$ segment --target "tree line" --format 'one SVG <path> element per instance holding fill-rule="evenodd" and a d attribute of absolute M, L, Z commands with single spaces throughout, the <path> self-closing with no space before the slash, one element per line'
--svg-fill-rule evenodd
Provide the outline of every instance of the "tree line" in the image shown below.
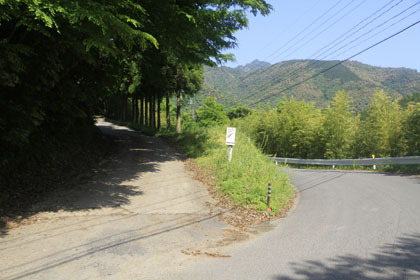
<path fill-rule="evenodd" d="M 354 158 L 364 158 L 373 156 L 380 157 L 411 156 L 420 155 L 420 103 L 407 100 L 393 100 L 382 90 L 376 90 L 367 109 L 359 114 L 355 114 L 352 108 L 352 100 L 348 94 L 343 91 L 337 92 L 330 105 L 325 109 L 316 108 L 313 103 L 292 99 L 284 99 L 273 109 L 259 110 L 236 122 L 237 126 L 244 130 L 267 154 L 274 154 L 280 157 L 299 158 L 322 158 L 331 159 Z"/>
<path fill-rule="evenodd" d="M 90 0 L 79 1 L 29 0 L 0 0 L 0 166 L 7 166 L 11 160 L 27 153 L 37 143 L 58 142 L 70 135 L 82 133 L 84 127 L 92 127 L 94 114 L 102 114 L 119 119 L 133 121 L 145 126 L 160 127 L 162 104 L 166 104 L 166 127 L 171 127 L 169 115 L 169 104 L 172 96 L 176 96 L 178 116 L 176 127 L 180 131 L 181 110 L 180 103 L 181 95 L 194 94 L 200 88 L 203 77 L 203 64 L 214 65 L 233 58 L 223 52 L 236 45 L 234 32 L 247 26 L 247 13 L 267 15 L 272 7 L 263 0 L 141 0 L 112 0 L 108 1 Z"/>
<path fill-rule="evenodd" d="M 416 93 L 394 101 L 382 90 L 376 90 L 366 110 L 357 114 L 351 97 L 345 91 L 338 91 L 327 108 L 317 108 L 313 102 L 299 101 L 294 98 L 285 98 L 274 108 L 265 108 L 260 107 L 256 110 L 243 106 L 232 108 L 227 111 L 223 105 L 217 103 L 214 97 L 207 97 L 199 108 L 195 111 L 196 118 L 194 123 L 189 115 L 183 115 L 186 122 L 193 130 L 195 126 L 203 127 L 220 126 L 235 126 L 249 137 L 267 154 L 291 158 L 312 158 L 339 159 L 350 158 L 383 157 L 410 156 L 420 155 L 420 93 Z"/>

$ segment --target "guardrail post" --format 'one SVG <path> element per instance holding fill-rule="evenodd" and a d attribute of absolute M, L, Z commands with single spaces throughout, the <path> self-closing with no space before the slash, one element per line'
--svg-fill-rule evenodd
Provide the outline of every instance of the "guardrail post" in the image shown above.
<path fill-rule="evenodd" d="M 271 211 L 270 205 L 271 201 L 271 185 L 269 182 L 268 187 L 267 202 L 267 211 Z"/>
<path fill-rule="evenodd" d="M 375 156 L 376 155 L 372 154 L 372 159 L 375 160 Z M 375 170 L 376 170 L 376 166 L 374 163 L 373 168 Z"/>

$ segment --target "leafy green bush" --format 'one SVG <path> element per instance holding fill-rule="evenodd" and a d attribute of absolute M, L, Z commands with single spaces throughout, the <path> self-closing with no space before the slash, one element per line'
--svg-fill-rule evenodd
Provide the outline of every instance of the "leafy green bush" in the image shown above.
<path fill-rule="evenodd" d="M 252 114 L 254 112 L 251 108 L 243 106 L 237 106 L 239 107 L 232 108 L 227 114 L 227 115 L 231 120 L 237 118 L 243 118 L 247 116 Z"/>
<path fill-rule="evenodd" d="M 224 124 L 228 122 L 228 118 L 226 114 L 224 106 L 216 103 L 215 98 L 211 97 L 207 97 L 204 101 L 203 105 L 197 110 L 196 115 L 197 113 L 198 123 L 202 126 L 207 127 L 216 125 L 220 125 Z"/>

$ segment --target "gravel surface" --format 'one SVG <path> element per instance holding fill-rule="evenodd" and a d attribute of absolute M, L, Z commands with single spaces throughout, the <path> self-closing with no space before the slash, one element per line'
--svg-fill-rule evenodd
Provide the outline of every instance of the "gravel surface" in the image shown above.
<path fill-rule="evenodd" d="M 231 257 L 225 250 L 225 246 L 235 242 L 247 240 L 250 235 L 239 231 L 219 220 L 220 213 L 227 211 L 214 206 L 216 202 L 210 197 L 206 187 L 194 180 L 175 151 L 159 138 L 146 136 L 123 127 L 118 126 L 99 120 L 98 125 L 103 132 L 114 137 L 119 150 L 89 178 L 80 178 L 80 183 L 65 191 L 61 190 L 53 193 L 43 201 L 35 205 L 32 210 L 36 215 L 9 229 L 0 236 L 0 279 L 167 279 L 181 267 L 199 259 L 219 258 L 224 259 Z"/>

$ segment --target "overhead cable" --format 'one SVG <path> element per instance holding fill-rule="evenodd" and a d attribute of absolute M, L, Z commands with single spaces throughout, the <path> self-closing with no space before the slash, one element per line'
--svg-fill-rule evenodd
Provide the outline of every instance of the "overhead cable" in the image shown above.
<path fill-rule="evenodd" d="M 307 78 L 300 82 L 293 84 L 293 85 L 281 90 L 282 91 L 286 91 L 297 86 L 306 82 L 322 74 L 347 61 L 363 53 L 392 38 L 398 35 L 411 28 L 420 23 L 420 20 L 416 22 L 395 33 L 376 43 L 368 47 L 349 57 L 315 74 L 310 77 Z M 251 106 L 264 101 L 278 94 L 271 94 L 257 101 L 250 104 L 250 106 Z"/>

